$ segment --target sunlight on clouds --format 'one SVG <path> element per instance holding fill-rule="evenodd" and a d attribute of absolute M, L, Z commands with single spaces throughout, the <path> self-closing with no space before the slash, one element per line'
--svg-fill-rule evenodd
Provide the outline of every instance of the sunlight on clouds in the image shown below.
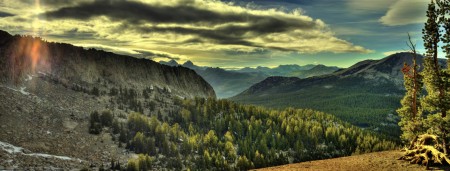
<path fill-rule="evenodd" d="M 253 9 L 219 1 L 195 0 L 169 0 L 163 1 L 155 0 L 111 1 L 107 3 L 103 1 L 68 1 L 64 0 L 52 5 L 50 0 L 41 0 L 40 7 L 37 8 L 26 0 L 6 0 L 7 7 L 0 7 L 0 10 L 13 13 L 18 16 L 0 18 L 2 24 L 0 28 L 15 33 L 21 33 L 34 32 L 48 40 L 71 43 L 86 47 L 95 47 L 121 53 L 134 55 L 139 54 L 135 49 L 148 50 L 161 55 L 158 59 L 172 57 L 180 60 L 212 58 L 205 55 L 213 55 L 232 60 L 237 58 L 227 56 L 226 51 L 236 51 L 252 53 L 261 49 L 270 50 L 270 53 L 284 52 L 309 53 L 329 52 L 334 53 L 369 53 L 373 51 L 339 38 L 330 29 L 326 23 L 319 19 L 314 19 L 304 14 L 301 9 L 295 9 L 291 11 L 283 11 L 275 9 Z"/>
<path fill-rule="evenodd" d="M 153 59 L 153 60 L 157 59 L 157 61 L 162 60 L 167 61 L 171 59 L 177 59 L 175 60 L 185 61 L 189 60 L 186 56 L 177 54 L 169 53 L 162 51 L 155 50 L 141 49 L 132 49 L 132 47 L 121 47 L 111 46 L 100 44 L 87 44 L 82 43 L 73 45 L 78 46 L 88 49 L 91 48 L 113 52 L 119 54 L 128 55 L 140 58 L 144 58 Z"/>
<path fill-rule="evenodd" d="M 76 46 L 80 46 L 88 49 L 90 48 L 94 48 L 103 50 L 110 51 L 120 54 L 135 55 L 139 54 L 139 53 L 127 48 L 124 48 L 111 46 L 100 44 L 91 44 L 87 43 L 85 44 L 82 43 L 78 44 L 73 44 Z"/>

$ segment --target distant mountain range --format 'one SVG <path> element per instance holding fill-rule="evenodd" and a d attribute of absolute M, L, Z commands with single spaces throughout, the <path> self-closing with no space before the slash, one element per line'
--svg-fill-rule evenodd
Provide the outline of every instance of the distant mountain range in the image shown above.
<path fill-rule="evenodd" d="M 313 68 L 318 65 L 316 65 L 310 64 L 302 66 L 296 65 L 297 64 L 293 64 L 289 65 L 280 65 L 274 68 L 264 67 L 259 66 L 255 68 L 246 67 L 236 71 L 241 72 L 260 72 L 264 73 L 268 75 L 275 76 L 286 76 L 292 73 L 293 72 L 309 70 Z"/>
<path fill-rule="evenodd" d="M 320 76 L 302 79 L 294 77 L 270 77 L 252 86 L 248 89 L 238 95 L 231 98 L 232 100 L 243 103 L 261 105 L 278 108 L 288 107 L 309 108 L 318 110 L 334 114 L 340 118 L 361 127 L 383 132 L 394 137 L 398 137 L 400 131 L 397 125 L 398 116 L 397 118 L 395 111 L 400 105 L 400 100 L 404 94 L 402 69 L 404 62 L 412 64 L 412 54 L 408 53 L 398 53 L 379 60 L 368 60 L 362 61 L 348 68 L 339 70 L 331 74 Z M 417 64 L 422 65 L 424 57 L 419 55 L 417 59 Z M 444 65 L 445 61 L 440 63 Z"/>
<path fill-rule="evenodd" d="M 161 64 L 172 66 L 181 66 L 189 68 L 194 70 L 208 82 L 214 89 L 216 93 L 218 98 L 226 98 L 234 96 L 240 93 L 248 88 L 253 85 L 271 76 L 289 76 L 301 78 L 305 78 L 310 77 L 328 74 L 332 73 L 340 69 L 340 68 L 332 66 L 319 65 L 307 64 L 309 65 L 300 66 L 295 64 L 289 65 L 280 65 L 274 68 L 264 67 L 259 66 L 255 68 L 246 67 L 238 70 L 226 70 L 226 69 L 201 66 L 198 66 L 193 63 L 194 62 L 188 61 L 182 64 L 177 63 L 174 59 L 167 62 L 160 61 Z"/>
<path fill-rule="evenodd" d="M 330 74 L 340 69 L 340 68 L 333 66 L 327 66 L 319 64 L 320 65 L 316 65 L 309 69 L 305 70 L 295 70 L 288 73 L 285 75 L 289 76 L 302 78 L 306 78 L 311 77 L 323 75 Z M 310 66 L 312 65 L 308 65 L 306 66 Z"/>

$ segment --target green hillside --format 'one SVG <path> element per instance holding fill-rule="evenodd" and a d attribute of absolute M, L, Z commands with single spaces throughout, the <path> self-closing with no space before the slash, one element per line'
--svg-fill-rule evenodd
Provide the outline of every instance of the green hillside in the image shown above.
<path fill-rule="evenodd" d="M 296 109 L 290 108 L 282 110 L 274 110 L 248 105 L 242 105 L 226 100 L 219 100 L 197 98 L 193 100 L 184 100 L 174 99 L 174 105 L 180 105 L 179 110 L 171 112 L 168 119 L 160 118 L 155 115 L 148 116 L 137 113 L 130 114 L 126 123 L 122 123 L 122 126 L 115 126 L 114 132 L 118 133 L 118 141 L 127 144 L 127 148 L 139 154 L 144 154 L 138 159 L 130 160 L 128 165 L 133 167 L 181 169 L 183 166 L 192 170 L 244 170 L 304 161 L 330 158 L 390 149 L 396 148 L 396 144 L 382 136 L 359 128 L 342 121 L 331 115 L 308 109 Z"/>
<path fill-rule="evenodd" d="M 248 104 L 261 105 L 273 108 L 280 108 L 291 107 L 312 109 L 334 114 L 338 118 L 363 128 L 377 131 L 396 138 L 400 135 L 400 130 L 397 125 L 398 120 L 395 111 L 400 105 L 399 101 L 402 97 L 403 91 L 397 89 L 394 85 L 387 83 L 383 85 L 378 85 L 364 84 L 364 80 L 359 80 L 356 78 L 348 78 L 335 80 L 333 82 L 324 80 L 322 83 L 316 83 L 312 86 L 308 85 L 302 85 L 305 87 L 295 91 L 288 91 L 294 87 L 300 87 L 302 86 L 281 87 L 276 91 L 279 92 L 274 94 L 275 90 L 267 91 L 267 94 L 262 93 L 239 95 L 230 99 L 234 101 Z M 378 87 L 384 87 L 382 90 Z"/>

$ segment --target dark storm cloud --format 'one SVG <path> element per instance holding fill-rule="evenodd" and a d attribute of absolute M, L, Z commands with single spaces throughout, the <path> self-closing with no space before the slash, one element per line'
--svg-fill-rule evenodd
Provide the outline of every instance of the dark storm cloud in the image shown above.
<path fill-rule="evenodd" d="M 91 3 L 83 3 L 77 6 L 61 8 L 55 11 L 48 12 L 45 14 L 47 17 L 56 19 L 61 18 L 69 18 L 83 20 L 98 16 L 106 16 L 116 20 L 124 20 L 131 23 L 151 22 L 166 23 L 197 23 L 201 22 L 208 23 L 220 23 L 234 21 L 238 21 L 242 22 L 247 20 L 248 16 L 246 15 L 230 15 L 222 14 L 212 11 L 185 5 L 181 6 L 159 6 L 151 5 L 139 2 L 121 1 L 112 1 L 98 0 Z"/>
<path fill-rule="evenodd" d="M 188 43 L 209 42 L 218 44 L 229 45 L 242 45 L 256 47 L 262 47 L 260 46 L 245 40 L 245 38 L 241 36 L 230 34 L 226 34 L 226 32 L 222 32 L 218 30 L 214 30 L 197 28 L 172 27 L 163 27 L 165 28 L 157 27 L 146 27 L 126 26 L 122 29 L 133 29 L 141 33 L 155 33 L 153 32 L 162 33 L 171 33 L 191 35 L 195 35 L 201 38 L 197 38 L 191 39 L 183 43 Z"/>
<path fill-rule="evenodd" d="M 204 9 L 200 9 L 193 6 L 188 6 L 185 4 L 177 6 L 156 6 L 138 2 L 118 1 L 97 1 L 90 3 L 84 3 L 77 6 L 61 8 L 55 11 L 52 11 L 42 14 L 46 16 L 50 19 L 62 19 L 67 18 L 83 20 L 98 16 L 107 16 L 114 20 L 120 20 L 132 24 L 149 22 L 162 23 L 176 23 L 199 24 L 213 24 L 236 23 L 250 23 L 250 26 L 227 26 L 218 31 L 228 31 L 227 34 L 232 33 L 241 34 L 250 30 L 261 33 L 280 32 L 295 28 L 302 29 L 313 28 L 316 23 L 309 21 L 304 21 L 292 18 L 286 18 L 266 16 L 259 16 L 243 12 L 244 13 L 225 13 Z"/>
<path fill-rule="evenodd" d="M 39 0 L 40 5 L 55 6 L 61 6 L 74 5 L 83 1 L 88 1 L 86 0 Z M 33 5 L 36 4 L 36 0 L 20 0 L 20 2 L 29 4 Z"/>
<path fill-rule="evenodd" d="M 69 39 L 76 40 L 80 41 L 93 38 L 100 39 L 102 38 L 96 34 L 98 33 L 94 32 L 92 32 L 80 31 L 79 29 L 75 28 L 72 29 L 63 31 L 64 34 L 54 33 L 47 33 L 46 36 L 54 38 L 65 39 Z"/>
<path fill-rule="evenodd" d="M 93 17 L 100 16 L 106 16 L 114 21 L 122 21 L 122 30 L 136 30 L 141 33 L 162 32 L 168 32 L 176 34 L 195 35 L 200 37 L 192 40 L 198 41 L 229 45 L 241 45 L 255 47 L 261 47 L 263 46 L 245 40 L 250 37 L 257 37 L 273 33 L 278 33 L 290 31 L 297 29 L 307 30 L 317 28 L 317 23 L 310 20 L 301 20 L 297 18 L 280 16 L 266 16 L 256 15 L 245 12 L 240 13 L 222 12 L 198 8 L 184 4 L 176 6 L 160 6 L 147 4 L 138 2 L 118 1 L 97 1 L 90 3 L 83 3 L 76 6 L 61 8 L 55 11 L 51 11 L 44 14 L 48 19 L 63 19 L 67 18 L 81 20 L 87 20 Z M 192 24 L 195 26 L 210 26 L 209 29 L 193 27 L 185 27 L 177 26 L 173 27 L 141 26 L 145 23 L 161 23 Z M 245 23 L 245 25 L 240 25 L 236 23 Z M 278 49 L 287 50 L 283 48 L 276 48 Z M 219 26 L 216 24 L 225 24 Z"/>
<path fill-rule="evenodd" d="M 272 4 L 283 3 L 287 3 L 299 5 L 309 5 L 317 1 L 318 0 L 281 0 L 283 1 L 277 0 L 241 0 L 222 0 L 220 1 L 226 2 L 230 2 L 242 4 L 254 3 L 259 4 Z M 341 0 L 327 0 L 331 2 L 336 1 L 343 1 Z"/>
<path fill-rule="evenodd" d="M 16 16 L 13 14 L 9 13 L 0 11 L 0 18 L 7 17 Z"/>
<path fill-rule="evenodd" d="M 67 24 L 80 22 L 85 24 L 90 23 L 96 23 L 91 26 L 87 25 L 82 30 L 92 29 L 97 35 L 107 39 L 120 39 L 132 43 L 131 39 L 141 42 L 171 47 L 176 46 L 188 49 L 197 49 L 203 47 L 210 49 L 218 49 L 250 51 L 261 48 L 271 50 L 286 51 L 309 52 L 313 53 L 325 51 L 338 52 L 361 52 L 366 53 L 370 51 L 347 41 L 335 37 L 326 24 L 319 19 L 315 20 L 308 16 L 302 14 L 302 10 L 298 9 L 287 11 L 272 9 L 254 9 L 220 1 L 198 0 L 172 0 L 163 3 L 157 0 L 143 2 L 120 0 L 84 0 L 71 5 L 61 5 L 38 15 L 39 17 L 51 21 L 67 20 Z"/>
<path fill-rule="evenodd" d="M 160 53 L 153 52 L 149 51 L 141 50 L 133 50 L 136 52 L 140 53 L 141 57 L 152 59 L 157 58 L 164 58 L 176 60 L 180 60 L 182 58 L 172 56 L 172 55 Z"/>
<path fill-rule="evenodd" d="M 297 49 L 283 48 L 284 47 L 266 46 L 261 45 L 245 40 L 248 38 L 276 32 L 289 31 L 289 25 L 283 25 L 280 21 L 280 25 L 286 26 L 283 28 L 278 28 L 274 25 L 269 24 L 264 28 L 258 28 L 255 26 L 229 26 L 221 27 L 214 29 L 193 28 L 175 27 L 143 27 L 127 25 L 122 25 L 121 29 L 126 30 L 135 30 L 141 33 L 171 33 L 191 35 L 195 35 L 200 38 L 196 38 L 190 39 L 182 43 L 198 43 L 207 42 L 226 45 L 241 45 L 259 48 L 268 48 L 283 51 L 294 51 Z M 311 38 L 317 37 L 312 35 L 307 35 Z M 249 37 L 243 36 L 248 33 Z M 266 23 L 262 23 L 261 25 L 268 24 Z"/>

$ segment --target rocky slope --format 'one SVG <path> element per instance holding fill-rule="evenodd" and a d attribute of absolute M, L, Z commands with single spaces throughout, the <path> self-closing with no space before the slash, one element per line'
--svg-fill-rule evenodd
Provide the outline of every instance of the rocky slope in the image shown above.
<path fill-rule="evenodd" d="M 133 152 L 128 151 L 124 148 L 126 144 L 117 142 L 118 135 L 112 133 L 111 129 L 105 127 L 99 135 L 89 134 L 90 114 L 94 111 L 111 111 L 113 117 L 121 123 L 125 122 L 129 113 L 138 111 L 147 116 L 160 115 L 164 118 L 170 118 L 169 114 L 178 109 L 174 101 L 178 96 L 156 86 L 148 91 L 147 98 L 139 92 L 135 98 L 123 97 L 109 93 L 97 95 L 69 88 L 43 75 L 28 75 L 19 86 L 0 84 L 0 170 L 5 169 L 46 170 L 60 168 L 65 170 L 87 168 L 91 167 L 95 170 L 102 166 L 109 168 L 111 160 L 119 161 L 123 167 L 129 158 L 136 156 Z M 119 89 L 119 91 L 131 93 L 133 89 Z M 132 105 L 139 104 L 137 108 Z"/>
<path fill-rule="evenodd" d="M 120 124 L 125 123 L 128 114 L 132 112 L 139 112 L 147 116 L 157 115 L 165 119 L 169 118 L 171 112 L 178 110 L 175 101 L 181 97 L 216 97 L 212 87 L 192 70 L 184 67 L 173 67 L 162 65 L 146 59 L 139 59 L 91 49 L 87 50 L 67 44 L 55 43 L 48 43 L 40 39 L 26 36 L 12 36 L 0 30 L 0 170 L 7 169 L 42 170 L 91 168 L 95 170 L 101 167 L 108 168 L 112 160 L 119 161 L 122 166 L 126 165 L 127 160 L 136 156 L 133 152 L 125 150 L 125 144 L 116 143 L 119 135 L 112 132 L 110 128 L 104 128 L 99 135 L 89 134 L 90 114 L 95 111 L 109 111 Z"/>
<path fill-rule="evenodd" d="M 107 87 L 113 86 L 120 87 L 132 87 L 138 89 L 142 89 L 151 86 L 157 86 L 167 88 L 176 94 L 185 97 L 215 97 L 215 93 L 211 86 L 193 71 L 193 70 L 179 66 L 173 67 L 166 66 L 147 59 L 139 59 L 94 49 L 86 50 L 80 47 L 73 46 L 69 44 L 55 43 L 49 43 L 37 38 L 26 36 L 12 36 L 3 31 L 0 31 L 0 80 L 3 82 L 17 84 L 28 74 L 34 74 L 41 73 L 53 76 L 63 82 L 68 86 L 78 86 L 90 88 L 95 85 L 99 85 Z"/>

